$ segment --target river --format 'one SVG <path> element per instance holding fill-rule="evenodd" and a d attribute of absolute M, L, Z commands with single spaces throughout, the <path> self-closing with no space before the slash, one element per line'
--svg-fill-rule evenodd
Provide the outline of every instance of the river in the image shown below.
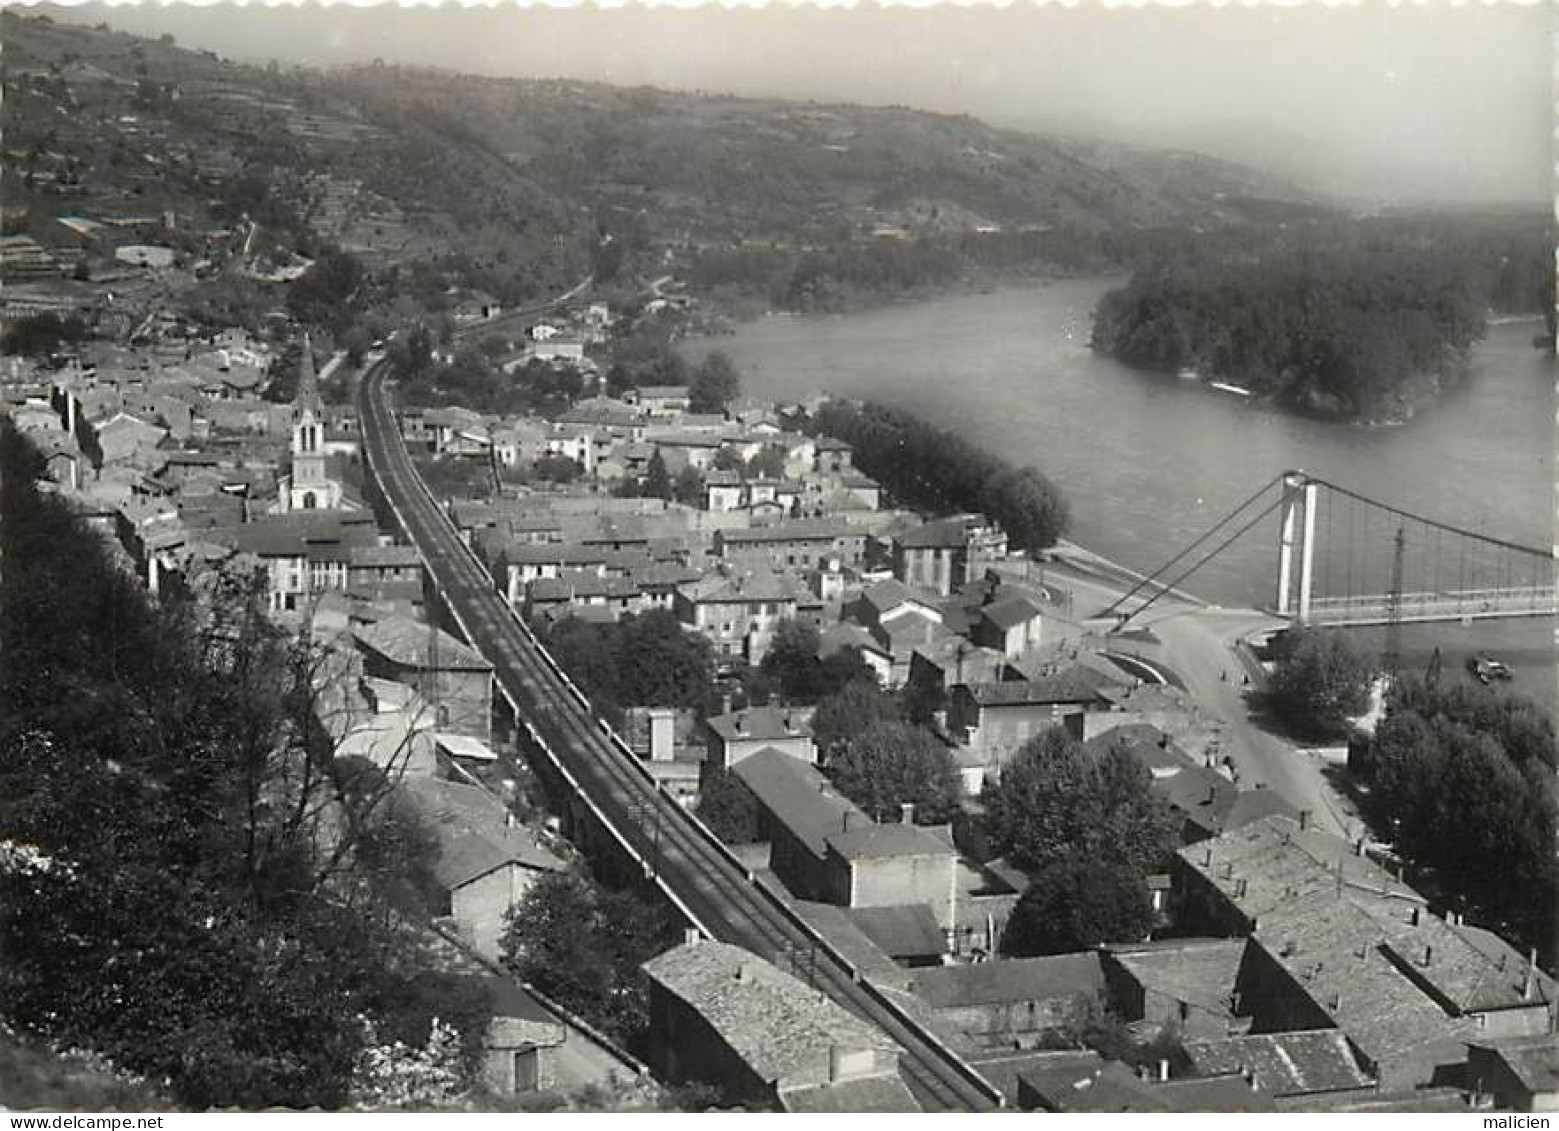
<path fill-rule="evenodd" d="M 736 362 L 747 394 L 783 402 L 821 391 L 893 403 L 957 432 L 1009 460 L 1037 466 L 1060 485 L 1071 503 L 1070 539 L 1135 569 L 1153 571 L 1273 476 L 1293 467 L 1406 510 L 1523 545 L 1545 547 L 1554 544 L 1555 362 L 1530 345 L 1536 323 L 1495 324 L 1475 350 L 1471 379 L 1406 425 L 1375 429 L 1299 418 L 1193 382 L 1134 370 L 1088 349 L 1092 309 L 1113 280 L 1089 279 L 1001 289 L 839 316 L 775 316 L 739 325 L 733 335 L 686 343 L 690 359 L 720 348 Z M 1404 628 L 1404 662 L 1419 664 L 1438 643 L 1457 668 L 1473 648 L 1487 648 L 1516 666 L 1521 689 L 1551 701 L 1556 687 L 1553 625 L 1529 620 Z M 1392 565 L 1390 524 L 1364 529 L 1361 514 L 1338 505 L 1318 518 L 1325 545 L 1315 575 L 1321 591 L 1384 592 Z M 1270 606 L 1274 587 L 1276 518 L 1267 518 L 1182 585 L 1218 604 Z M 1437 557 L 1426 535 L 1405 554 L 1409 573 Z M 1344 554 L 1343 526 L 1353 523 L 1352 552 Z M 1430 586 L 1409 576 L 1405 589 Z"/>

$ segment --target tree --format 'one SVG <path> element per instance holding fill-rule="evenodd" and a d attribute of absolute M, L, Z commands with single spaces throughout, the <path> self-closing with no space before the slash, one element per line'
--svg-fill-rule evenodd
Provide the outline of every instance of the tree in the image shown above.
<path fill-rule="evenodd" d="M 961 791 L 958 774 L 949 750 L 928 731 L 904 722 L 888 721 L 873 724 L 857 734 L 829 764 L 826 772 L 841 792 L 876 820 L 896 818 L 903 803 L 914 803 L 917 822 L 931 824 L 949 821 L 956 812 Z"/>
<path fill-rule="evenodd" d="M 745 471 L 748 477 L 762 479 L 784 479 L 786 470 L 786 451 L 781 445 L 766 445 L 747 461 Z"/>
<path fill-rule="evenodd" d="M 740 394 L 740 378 L 734 365 L 728 356 L 720 351 L 712 351 L 695 370 L 689 389 L 690 409 L 696 413 L 722 413 L 728 404 Z"/>
<path fill-rule="evenodd" d="M 362 1040 L 361 1015 L 389 1025 L 402 1005 L 391 958 L 403 950 L 394 881 L 415 837 L 383 820 L 391 778 L 338 762 L 317 721 L 323 708 L 315 689 L 330 670 L 318 646 L 293 639 L 269 624 L 248 579 L 217 574 L 170 586 L 154 602 L 106 552 L 101 539 L 61 500 L 36 490 L 37 455 L 9 428 L 0 431 L 0 640 L 0 972 L 7 1019 L 63 1044 L 97 1049 L 128 1070 L 166 1080 L 182 1104 L 337 1106 L 345 1100 Z"/>
<path fill-rule="evenodd" d="M 537 478 L 564 484 L 572 482 L 582 474 L 582 470 L 577 462 L 567 456 L 559 455 L 544 455 L 534 462 L 534 472 Z"/>
<path fill-rule="evenodd" d="M 819 633 L 812 623 L 794 618 L 784 618 L 776 624 L 771 643 L 760 665 L 764 673 L 778 682 L 781 693 L 787 701 L 799 704 L 813 704 L 821 692 L 821 665 L 818 658 L 820 643 Z"/>
<path fill-rule="evenodd" d="M 720 770 L 701 786 L 696 814 L 723 842 L 729 845 L 753 843 L 759 840 L 760 836 L 757 802 L 750 791 L 733 774 Z"/>
<path fill-rule="evenodd" d="M 608 889 L 579 874 L 560 872 L 541 876 L 510 911 L 502 948 L 502 964 L 515 975 L 631 1048 L 638 1047 L 648 1023 L 648 982 L 638 967 L 666 946 L 674 934 L 674 923 L 662 906 L 630 892 Z"/>
<path fill-rule="evenodd" d="M 620 642 L 618 667 L 621 689 L 629 705 L 701 708 L 708 702 L 714 672 L 713 649 L 706 637 L 686 631 L 675 614 L 667 610 L 655 610 L 624 618 L 616 627 Z"/>
<path fill-rule="evenodd" d="M 1000 524 L 1007 534 L 1011 548 L 1035 552 L 1053 545 L 1067 526 L 1069 508 L 1059 490 L 1035 469 L 1026 467 L 998 472 L 982 488 L 982 509 Z"/>
<path fill-rule="evenodd" d="M 874 678 L 851 680 L 819 701 L 811 721 L 813 737 L 825 766 L 857 736 L 877 723 L 905 721 L 901 708 L 895 697 L 883 691 Z"/>
<path fill-rule="evenodd" d="M 1299 628 L 1284 635 L 1278 648 L 1269 688 L 1274 707 L 1288 724 L 1305 734 L 1337 734 L 1345 728 L 1349 717 L 1361 714 L 1368 706 L 1374 670 L 1347 635 L 1311 628 Z"/>
<path fill-rule="evenodd" d="M 689 464 L 683 466 L 677 473 L 674 480 L 673 493 L 676 501 L 689 506 L 697 506 L 701 504 L 704 493 L 704 484 L 702 476 L 696 467 Z"/>
<path fill-rule="evenodd" d="M 988 781 L 983 795 L 993 846 L 1022 868 L 1040 869 L 1073 857 L 1122 863 L 1145 873 L 1161 867 L 1178 843 L 1177 825 L 1167 806 L 1151 789 L 1151 773 L 1132 750 L 1113 746 L 1096 751 L 1053 727 L 1026 742 L 993 783 Z"/>
<path fill-rule="evenodd" d="M 1559 949 L 1554 930 L 1559 920 L 1559 871 L 1553 852 L 1559 809 L 1547 756 L 1551 756 L 1551 730 L 1530 718 L 1531 703 L 1496 704 L 1490 692 L 1437 687 L 1409 679 L 1394 688 L 1372 742 L 1374 772 L 1370 803 L 1374 820 L 1388 828 L 1399 852 L 1416 864 L 1430 868 L 1445 894 L 1507 933 L 1551 956 Z"/>
<path fill-rule="evenodd" d="M 1000 950 L 1004 956 L 1019 957 L 1068 953 L 1089 949 L 1108 942 L 1137 942 L 1147 937 L 1153 926 L 1153 909 L 1144 874 L 1138 869 L 1120 861 L 1073 856 L 1038 871 L 1015 906 L 1001 937 Z"/>
<path fill-rule="evenodd" d="M 674 497 L 673 485 L 667 467 L 658 447 L 650 458 L 643 487 L 643 494 L 648 497 L 654 497 L 669 501 Z"/>

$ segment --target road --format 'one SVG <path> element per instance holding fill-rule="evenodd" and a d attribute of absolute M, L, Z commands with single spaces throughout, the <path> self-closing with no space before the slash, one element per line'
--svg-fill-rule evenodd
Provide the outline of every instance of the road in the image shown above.
<path fill-rule="evenodd" d="M 368 464 L 470 641 L 493 665 L 497 683 L 524 725 L 540 740 L 603 820 L 646 865 L 654 879 L 686 915 L 716 939 L 744 947 L 782 965 L 787 954 L 816 952 L 815 985 L 835 1002 L 879 1027 L 902 1047 L 901 1075 L 926 1111 L 985 1111 L 1001 1105 L 1000 1093 L 856 974 L 841 956 L 761 886 L 701 825 L 655 784 L 639 761 L 608 737 L 602 725 L 502 598 L 418 477 L 398 433 L 382 387 L 387 365 L 381 360 L 371 365 L 359 387 L 359 407 Z"/>
<path fill-rule="evenodd" d="M 1300 810 L 1309 810 L 1317 826 L 1344 837 L 1357 833 L 1357 820 L 1343 799 L 1326 782 L 1317 761 L 1294 744 L 1267 730 L 1253 719 L 1242 677 L 1250 674 L 1258 687 L 1260 674 L 1246 671 L 1235 646 L 1241 639 L 1289 625 L 1284 619 L 1252 609 L 1226 609 L 1168 596 L 1131 621 L 1134 628 L 1150 628 L 1163 647 L 1159 659 L 1173 670 L 1193 699 L 1225 724 L 1224 751 L 1233 761 L 1241 787 L 1252 788 L 1261 785 L 1274 790 Z M 1113 578 L 1066 568 L 1053 574 L 1057 583 L 1073 591 L 1076 610 L 1103 609 L 1121 595 L 1125 587 Z M 1142 602 L 1135 598 L 1122 611 L 1137 608 Z"/>

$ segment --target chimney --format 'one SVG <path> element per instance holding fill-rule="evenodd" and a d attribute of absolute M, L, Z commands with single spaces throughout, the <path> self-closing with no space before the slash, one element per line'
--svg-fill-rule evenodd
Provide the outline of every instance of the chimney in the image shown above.
<path fill-rule="evenodd" d="M 1340 1009 L 1342 1004 L 1342 995 L 1340 991 L 1332 993 L 1329 1007 L 1334 1013 Z"/>
<path fill-rule="evenodd" d="M 1365 838 L 1361 836 L 1355 843 L 1355 855 L 1361 858 L 1365 856 Z"/>
<path fill-rule="evenodd" d="M 701 933 L 698 929 L 689 927 L 684 930 L 684 945 L 690 947 L 697 946 L 701 941 L 702 937 Z"/>
<path fill-rule="evenodd" d="M 1299 827 L 1302 831 L 1308 829 L 1311 813 L 1309 809 L 1302 809 L 1299 814 Z"/>
<path fill-rule="evenodd" d="M 735 731 L 740 736 L 744 736 L 748 733 L 747 728 L 747 712 L 744 710 L 737 713 Z"/>
<path fill-rule="evenodd" d="M 675 735 L 675 709 L 663 707 L 653 707 L 648 710 L 649 730 L 649 752 L 651 761 L 659 763 L 670 762 L 674 759 Z"/>
<path fill-rule="evenodd" d="M 1241 878 L 1237 881 L 1235 894 L 1236 898 L 1243 898 L 1247 892 L 1247 882 L 1245 878 Z"/>
<path fill-rule="evenodd" d="M 754 979 L 754 974 L 751 964 L 743 961 L 737 968 L 735 975 L 735 980 L 740 983 L 751 983 Z"/>
<path fill-rule="evenodd" d="M 1417 906 L 1413 906 L 1410 910 L 1409 915 L 1409 923 L 1413 926 L 1418 926 L 1420 922 L 1420 910 Z"/>
<path fill-rule="evenodd" d="M 840 1081 L 846 1073 L 846 1050 L 838 1044 L 830 1044 L 828 1052 L 829 1056 L 828 1065 L 828 1078 L 831 1083 Z"/>
<path fill-rule="evenodd" d="M 1204 849 L 1204 867 L 1211 867 L 1212 859 L 1212 850 L 1209 848 Z"/>
<path fill-rule="evenodd" d="M 1537 951 L 1534 946 L 1529 952 L 1527 965 L 1523 981 L 1522 997 L 1523 1001 L 1531 1001 L 1535 988 L 1535 977 L 1537 958 Z"/>
<path fill-rule="evenodd" d="M 1166 1058 L 1161 1058 L 1158 1062 L 1158 1073 L 1157 1077 L 1160 1082 L 1167 1082 L 1170 1078 L 1170 1061 Z"/>
<path fill-rule="evenodd" d="M 911 802 L 902 802 L 900 805 L 900 823 L 907 825 L 914 824 L 915 803 Z"/>
<path fill-rule="evenodd" d="M 1228 879 L 1233 877 L 1233 866 L 1232 862 L 1225 861 L 1223 865 L 1222 870 L 1223 878 Z"/>
<path fill-rule="evenodd" d="M 1433 951 L 1432 945 L 1425 944 L 1424 953 L 1422 961 L 1422 965 L 1427 967 L 1432 963 Z"/>

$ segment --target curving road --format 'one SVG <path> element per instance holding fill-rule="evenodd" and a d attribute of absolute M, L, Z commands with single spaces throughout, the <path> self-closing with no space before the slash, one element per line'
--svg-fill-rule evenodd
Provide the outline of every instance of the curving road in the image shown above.
<path fill-rule="evenodd" d="M 781 965 L 796 955 L 815 954 L 814 984 L 838 1004 L 879 1027 L 901 1046 L 900 1073 L 926 1111 L 981 1111 L 1001 1106 L 1000 1092 L 855 973 L 847 961 L 753 878 L 700 823 L 657 787 L 642 765 L 618 742 L 503 599 L 418 476 L 401 439 L 382 386 L 388 364 L 379 359 L 365 373 L 358 392 L 363 445 L 368 464 L 407 535 L 419 549 L 444 598 L 471 642 L 493 665 L 497 682 L 522 724 L 613 834 L 646 864 L 658 884 L 690 920 L 714 938 L 747 948 Z"/>

